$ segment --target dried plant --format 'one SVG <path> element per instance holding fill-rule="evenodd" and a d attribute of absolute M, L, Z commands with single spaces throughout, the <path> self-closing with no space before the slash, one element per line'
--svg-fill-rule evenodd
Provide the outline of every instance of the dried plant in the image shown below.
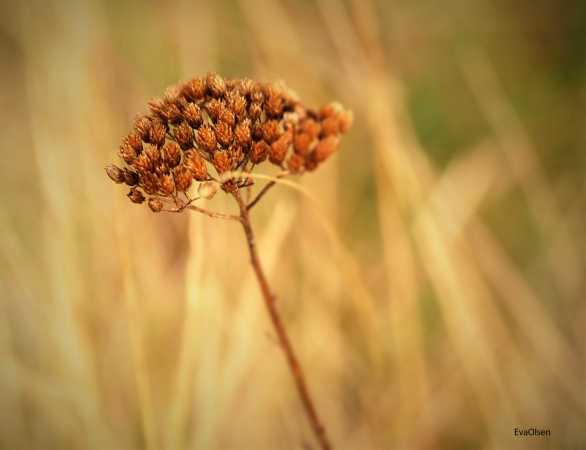
<path fill-rule="evenodd" d="M 240 192 L 245 188 L 249 194 L 254 182 L 251 173 L 258 166 L 267 162 L 281 168 L 278 178 L 314 170 L 337 150 L 340 136 L 352 126 L 353 114 L 336 103 L 328 104 L 317 111 L 305 107 L 290 90 L 283 85 L 256 82 L 249 79 L 225 80 L 217 74 L 208 74 L 168 89 L 163 97 L 149 101 L 150 112 L 137 118 L 132 131 L 124 138 L 119 151 L 124 167 L 111 165 L 106 168 L 107 174 L 112 181 L 130 186 L 128 197 L 134 203 L 146 203 L 153 212 L 180 212 L 189 209 L 212 217 L 239 221 L 244 229 L 252 264 L 272 323 L 284 352 L 311 427 L 322 449 L 331 448 L 324 428 L 314 406 L 301 368 L 275 304 L 275 299 L 262 268 L 256 248 L 249 212 L 276 182 L 270 180 L 251 201 L 245 201 Z M 234 198 L 241 214 L 235 215 L 211 211 L 196 205 L 197 200 L 214 196 L 220 189 Z"/>

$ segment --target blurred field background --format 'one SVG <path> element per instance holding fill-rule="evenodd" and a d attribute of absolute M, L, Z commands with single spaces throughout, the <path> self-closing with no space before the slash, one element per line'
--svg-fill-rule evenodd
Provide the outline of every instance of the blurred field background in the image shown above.
<path fill-rule="evenodd" d="M 309 104 L 317 106 L 335 99 L 354 110 L 356 123 L 337 156 L 316 172 L 296 181 L 314 195 L 313 200 L 285 186 L 276 187 L 252 214 L 264 261 L 320 411 L 337 449 L 586 449 L 586 227 L 586 3 L 579 1 L 448 0 L 443 2 L 364 0 L 229 0 L 212 2 L 4 1 L 0 11 L 0 174 L 4 185 L 0 196 L 0 449 L 286 450 L 316 448 L 252 276 L 240 226 L 195 215 L 156 215 L 127 201 L 122 188 L 108 181 L 102 168 L 115 159 L 119 143 L 146 102 L 172 83 L 214 70 L 228 77 L 245 76 L 270 81 L 283 79 Z M 550 428 L 550 439 L 514 439 L 514 427 Z M 210 207 L 228 211 L 235 206 L 219 197 Z"/>

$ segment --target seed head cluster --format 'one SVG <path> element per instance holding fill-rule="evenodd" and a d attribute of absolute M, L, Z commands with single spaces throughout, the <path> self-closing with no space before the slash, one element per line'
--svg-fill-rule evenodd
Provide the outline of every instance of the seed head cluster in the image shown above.
<path fill-rule="evenodd" d="M 118 154 L 124 163 L 123 168 L 112 164 L 106 168 L 107 175 L 116 183 L 124 183 L 130 187 L 129 197 L 132 202 L 142 203 L 146 200 L 152 211 L 162 211 L 167 200 L 177 205 L 190 199 L 188 192 L 193 182 L 220 181 L 223 189 L 229 192 L 251 183 L 246 177 L 224 180 L 221 175 L 233 171 L 250 172 L 258 165 L 267 162 L 295 174 L 314 170 L 338 149 L 340 136 L 352 126 L 353 114 L 337 103 L 331 103 L 318 110 L 307 109 L 290 90 L 281 85 L 257 82 L 249 79 L 224 79 L 216 73 L 196 78 L 168 89 L 163 97 L 149 101 L 149 113 L 138 116 L 132 130 L 123 140 Z"/>

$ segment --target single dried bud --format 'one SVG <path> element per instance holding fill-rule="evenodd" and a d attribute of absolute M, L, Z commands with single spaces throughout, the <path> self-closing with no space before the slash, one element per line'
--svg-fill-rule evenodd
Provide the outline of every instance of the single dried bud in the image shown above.
<path fill-rule="evenodd" d="M 146 173 L 153 169 L 154 169 L 154 165 L 148 156 L 143 152 L 142 154 L 137 157 L 133 164 L 133 166 L 138 172 L 142 173 Z"/>
<path fill-rule="evenodd" d="M 206 78 L 206 85 L 208 90 L 213 97 L 219 97 L 225 94 L 226 89 L 226 85 L 224 79 L 220 76 L 216 74 L 209 73 Z"/>
<path fill-rule="evenodd" d="M 311 136 L 312 140 L 318 137 L 321 128 L 319 124 L 320 123 L 318 123 L 312 119 L 305 119 L 300 125 L 300 130 L 306 133 L 310 136 Z"/>
<path fill-rule="evenodd" d="M 175 188 L 175 184 L 173 178 L 170 174 L 168 174 L 163 176 L 160 180 L 159 185 L 159 190 L 165 195 L 170 195 L 174 192 Z"/>
<path fill-rule="evenodd" d="M 319 165 L 318 162 L 311 158 L 308 158 L 304 160 L 304 166 L 307 171 L 314 171 L 318 166 Z"/>
<path fill-rule="evenodd" d="M 128 194 L 129 199 L 133 202 L 139 204 L 144 202 L 145 198 L 141 191 L 136 188 L 131 188 L 129 193 Z"/>
<path fill-rule="evenodd" d="M 185 108 L 183 113 L 188 123 L 191 127 L 196 128 L 200 126 L 203 122 L 203 118 L 199 106 L 193 103 L 188 103 Z"/>
<path fill-rule="evenodd" d="M 284 105 L 283 98 L 279 95 L 275 93 L 271 92 L 267 100 L 265 105 L 267 113 L 270 117 L 277 117 L 282 113 Z"/>
<path fill-rule="evenodd" d="M 292 173 L 298 173 L 302 171 L 304 167 L 304 158 L 298 154 L 293 153 L 288 159 L 286 163 L 288 170 Z"/>
<path fill-rule="evenodd" d="M 301 156 L 305 156 L 308 155 L 311 149 L 311 146 L 313 139 L 310 134 L 306 132 L 302 132 L 296 134 L 294 138 L 294 149 L 295 153 Z"/>
<path fill-rule="evenodd" d="M 183 165 L 174 169 L 174 174 L 175 184 L 177 191 L 181 191 L 184 192 L 188 190 L 192 182 L 193 177 L 191 171 Z"/>
<path fill-rule="evenodd" d="M 139 133 L 131 132 L 127 137 L 125 141 L 128 145 L 134 149 L 136 153 L 140 153 L 142 150 L 142 142 L 140 136 L 137 134 Z"/>
<path fill-rule="evenodd" d="M 119 154 L 122 159 L 128 164 L 132 164 L 135 159 L 136 159 L 137 155 L 137 153 L 135 149 L 126 142 L 124 142 L 121 146 L 119 150 Z"/>
<path fill-rule="evenodd" d="M 148 205 L 152 212 L 160 212 L 163 208 L 163 203 L 159 198 L 153 197 L 148 200 Z"/>
<path fill-rule="evenodd" d="M 123 170 L 114 165 L 110 165 L 105 168 L 105 169 L 108 176 L 114 182 L 119 184 L 124 182 L 125 180 L 124 174 Z"/>
<path fill-rule="evenodd" d="M 234 93 L 228 97 L 228 101 L 227 106 L 237 117 L 242 118 L 246 111 L 246 100 L 244 96 L 238 93 Z"/>
<path fill-rule="evenodd" d="M 164 124 L 159 120 L 154 120 L 151 124 L 149 135 L 149 141 L 153 144 L 158 146 L 162 146 L 165 142 L 166 128 Z"/>
<path fill-rule="evenodd" d="M 219 117 L 219 121 L 225 123 L 231 127 L 235 124 L 235 117 L 234 113 L 230 110 L 228 108 L 224 107 L 220 113 Z"/>
<path fill-rule="evenodd" d="M 217 99 L 213 98 L 205 104 L 206 111 L 207 111 L 209 116 L 215 121 L 219 120 L 220 115 L 225 108 L 225 106 L 223 102 Z"/>
<path fill-rule="evenodd" d="M 176 142 L 169 141 L 165 145 L 162 151 L 163 159 L 167 165 L 171 168 L 176 167 L 180 163 L 181 159 L 181 150 L 179 146 Z"/>
<path fill-rule="evenodd" d="M 237 90 L 243 95 L 249 95 L 252 91 L 256 83 L 253 80 L 246 78 L 240 80 L 238 87 L 237 85 Z"/>
<path fill-rule="evenodd" d="M 263 124 L 262 131 L 263 138 L 267 143 L 271 143 L 277 140 L 279 136 L 279 123 L 275 120 L 269 120 Z"/>
<path fill-rule="evenodd" d="M 261 103 L 256 102 L 251 104 L 249 108 L 249 117 L 254 120 L 258 119 L 261 117 L 263 109 Z"/>
<path fill-rule="evenodd" d="M 242 146 L 246 146 L 250 144 L 251 140 L 251 127 L 250 120 L 246 119 L 239 123 L 236 127 L 234 132 L 235 138 L 236 143 Z"/>
<path fill-rule="evenodd" d="M 231 159 L 228 151 L 218 151 L 214 153 L 213 164 L 218 173 L 222 173 L 231 170 Z"/>
<path fill-rule="evenodd" d="M 265 160 L 271 147 L 264 141 L 259 141 L 254 144 L 251 150 L 250 159 L 254 164 L 258 164 Z"/>
<path fill-rule="evenodd" d="M 135 122 L 134 129 L 138 136 L 144 141 L 148 140 L 149 132 L 151 125 L 150 119 L 144 116 L 140 116 Z"/>
<path fill-rule="evenodd" d="M 324 161 L 336 151 L 339 144 L 339 138 L 336 136 L 329 136 L 319 141 L 315 149 L 311 155 L 312 159 L 319 163 Z"/>
<path fill-rule="evenodd" d="M 169 103 L 167 107 L 166 116 L 167 120 L 172 124 L 176 124 L 182 121 L 183 117 L 183 115 L 180 108 L 177 103 L 173 102 L 175 103 Z"/>
<path fill-rule="evenodd" d="M 219 143 L 224 146 L 228 146 L 231 143 L 233 135 L 231 126 L 224 122 L 220 122 L 216 125 L 215 130 L 216 138 Z"/>
<path fill-rule="evenodd" d="M 252 127 L 252 136 L 255 141 L 261 140 L 263 136 L 263 126 L 262 122 L 259 121 L 261 120 L 256 120 L 258 121 L 255 121 Z"/>
<path fill-rule="evenodd" d="M 181 147 L 181 148 L 186 149 L 191 147 L 193 142 L 193 129 L 185 122 L 183 122 L 176 127 L 175 126 L 174 132 L 174 136 L 177 142 Z"/>
<path fill-rule="evenodd" d="M 322 127 L 321 132 L 323 136 L 329 136 L 337 134 L 339 131 L 339 125 L 338 116 L 330 116 L 325 119 L 322 123 Z"/>
<path fill-rule="evenodd" d="M 216 182 L 208 181 L 209 182 L 200 183 L 199 187 L 198 188 L 198 196 L 204 199 L 211 199 L 214 197 L 218 190 L 218 186 Z"/>
<path fill-rule="evenodd" d="M 262 103 L 264 100 L 264 96 L 263 89 L 260 85 L 255 83 L 251 88 L 250 97 L 252 102 L 258 103 Z"/>
<path fill-rule="evenodd" d="M 124 174 L 123 172 L 124 178 L 124 182 L 129 186 L 135 186 L 138 184 L 139 180 L 138 174 L 128 169 L 124 169 Z"/>
<path fill-rule="evenodd" d="M 340 113 L 338 117 L 339 123 L 339 128 L 341 133 L 346 133 L 351 127 L 352 126 L 354 117 L 352 111 L 346 110 L 345 110 Z"/>
<path fill-rule="evenodd" d="M 228 152 L 230 156 L 231 162 L 231 166 L 232 168 L 236 168 L 240 166 L 240 165 L 244 160 L 244 153 L 241 146 L 237 145 L 231 145 Z"/>
<path fill-rule="evenodd" d="M 167 120 L 168 113 L 167 109 L 168 105 L 164 99 L 153 99 L 148 102 L 148 106 L 153 116 L 161 120 Z"/>
<path fill-rule="evenodd" d="M 161 159 L 161 155 L 160 150 L 154 145 L 148 144 L 145 146 L 145 150 L 144 153 L 152 163 L 152 167 L 154 167 L 159 163 Z"/>
<path fill-rule="evenodd" d="M 290 133 L 285 133 L 276 141 L 272 144 L 269 153 L 269 159 L 273 164 L 280 165 L 282 164 L 286 156 L 292 138 Z"/>
<path fill-rule="evenodd" d="M 185 154 L 184 166 L 192 172 L 194 180 L 201 181 L 208 179 L 207 165 L 204 159 L 198 154 L 192 150 L 188 150 Z"/>
<path fill-rule="evenodd" d="M 147 194 L 152 195 L 156 194 L 158 189 L 158 182 L 157 178 L 155 174 L 149 172 L 141 175 L 141 186 Z"/>
<path fill-rule="evenodd" d="M 342 108 L 340 104 L 336 102 L 332 102 L 322 107 L 319 112 L 319 116 L 320 118 L 325 119 L 329 117 L 337 115 L 338 113 L 342 111 Z"/>
<path fill-rule="evenodd" d="M 206 85 L 205 81 L 200 78 L 196 78 L 189 81 L 183 86 L 182 93 L 190 100 L 194 101 L 202 99 L 205 95 L 206 91 Z"/>
<path fill-rule="evenodd" d="M 199 147 L 204 150 L 212 154 L 216 149 L 217 144 L 216 140 L 216 136 L 213 129 L 207 125 L 203 125 L 198 131 L 196 135 L 196 142 Z"/>

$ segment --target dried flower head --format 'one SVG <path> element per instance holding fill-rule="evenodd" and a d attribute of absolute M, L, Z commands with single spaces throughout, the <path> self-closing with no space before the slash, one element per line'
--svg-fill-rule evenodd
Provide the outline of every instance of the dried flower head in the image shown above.
<path fill-rule="evenodd" d="M 196 78 L 168 89 L 162 97 L 149 102 L 149 112 L 138 117 L 131 132 L 123 140 L 118 153 L 124 166 L 109 165 L 105 170 L 112 181 L 130 186 L 129 198 L 136 203 L 143 203 L 148 196 L 148 206 L 155 212 L 164 210 L 167 203 L 179 208 L 193 201 L 189 193 L 193 181 L 206 184 L 206 192 L 211 192 L 210 183 L 220 186 L 229 192 L 251 184 L 251 180 L 244 175 L 263 162 L 268 162 L 296 174 L 314 170 L 338 149 L 340 135 L 348 131 L 352 124 L 353 114 L 338 103 L 331 103 L 317 110 L 308 109 L 283 85 L 257 82 L 249 79 L 223 79 L 219 74 L 209 74 L 201 78 Z M 242 178 L 227 180 L 221 175 L 233 171 L 243 172 Z"/>

